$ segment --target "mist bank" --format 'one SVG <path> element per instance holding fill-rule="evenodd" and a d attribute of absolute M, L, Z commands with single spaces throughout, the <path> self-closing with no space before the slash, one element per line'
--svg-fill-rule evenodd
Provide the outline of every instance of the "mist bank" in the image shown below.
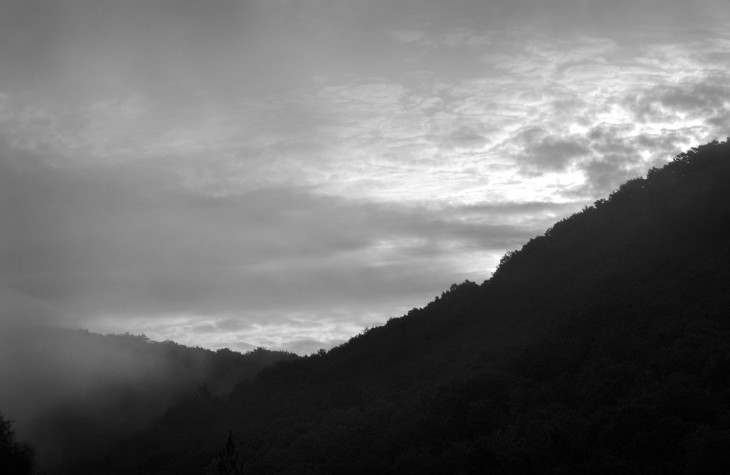
<path fill-rule="evenodd" d="M 187 399 L 221 397 L 231 392 L 240 381 L 253 378 L 261 369 L 279 360 L 297 358 L 291 353 L 270 351 L 260 348 L 244 354 L 224 349 L 213 352 L 199 347 L 193 348 L 170 342 L 155 342 L 139 335 L 101 335 L 82 330 L 73 330 L 44 326 L 24 326 L 17 324 L 5 326 L 0 333 L 0 410 L 13 421 L 19 439 L 27 440 L 36 448 L 38 460 L 42 467 L 52 466 L 56 462 L 85 456 L 141 429 L 171 406 Z"/>

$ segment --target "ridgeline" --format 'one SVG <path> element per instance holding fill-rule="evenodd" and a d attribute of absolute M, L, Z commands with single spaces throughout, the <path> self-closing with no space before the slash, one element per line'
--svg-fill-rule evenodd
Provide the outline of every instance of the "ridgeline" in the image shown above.
<path fill-rule="evenodd" d="M 730 174 L 730 141 L 710 143 L 682 154 L 662 168 L 624 184 L 609 197 L 560 222 L 519 250 L 506 254 L 492 278 L 479 285 L 468 281 L 450 288 L 428 305 L 366 332 L 329 351 L 267 367 L 253 381 L 241 382 L 229 397 L 199 397 L 175 406 L 146 431 L 117 445 L 95 460 L 65 465 L 63 473 L 144 473 L 148 474 L 261 473 L 401 474 L 408 473 L 663 473 L 730 473 Z"/>

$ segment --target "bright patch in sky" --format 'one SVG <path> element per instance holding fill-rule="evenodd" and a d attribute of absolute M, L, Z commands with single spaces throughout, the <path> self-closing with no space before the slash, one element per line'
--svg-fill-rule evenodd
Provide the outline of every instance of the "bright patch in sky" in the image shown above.
<path fill-rule="evenodd" d="M 199 0 L 3 0 L 0 7 L 0 218 L 4 232 L 0 239 L 0 318 L 6 321 L 40 321 L 101 331 L 132 332 L 189 344 L 245 350 L 260 345 L 305 353 L 340 343 L 361 330 L 423 305 L 456 281 L 487 279 L 503 253 L 516 248 L 560 219 L 691 146 L 727 136 L 730 125 L 730 37 L 727 32 L 730 4 L 722 0 L 636 0 L 454 1 Z"/>

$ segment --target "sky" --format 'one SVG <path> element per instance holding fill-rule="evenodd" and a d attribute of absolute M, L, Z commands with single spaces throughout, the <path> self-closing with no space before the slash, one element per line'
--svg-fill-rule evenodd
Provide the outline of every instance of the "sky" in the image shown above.
<path fill-rule="evenodd" d="M 730 135 L 730 2 L 720 0 L 207 0 L 0 0 L 0 319 L 6 323 L 51 324 L 106 333 L 128 332 L 189 345 L 245 351 L 260 346 L 305 354 L 340 344 L 363 330 L 425 305 L 455 282 L 487 280 L 505 252 L 516 249 L 558 221 L 690 147 Z"/>

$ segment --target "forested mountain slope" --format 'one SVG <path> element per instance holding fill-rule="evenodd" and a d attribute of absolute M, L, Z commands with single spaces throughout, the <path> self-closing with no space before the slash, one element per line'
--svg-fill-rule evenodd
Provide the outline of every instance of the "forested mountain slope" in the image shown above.
<path fill-rule="evenodd" d="M 730 468 L 730 258 L 730 141 L 695 148 L 644 178 L 627 182 L 607 198 L 560 222 L 516 252 L 507 254 L 492 278 L 480 285 L 469 282 L 454 286 L 430 304 L 362 334 L 332 350 L 267 368 L 254 381 L 241 383 L 229 398 L 198 398 L 172 409 L 149 430 L 117 446 L 102 458 L 72 467 L 75 473 L 217 473 L 236 473 L 229 465 L 239 465 L 245 473 L 726 473 Z M 229 433 L 234 435 L 227 452 L 223 450 Z"/>

